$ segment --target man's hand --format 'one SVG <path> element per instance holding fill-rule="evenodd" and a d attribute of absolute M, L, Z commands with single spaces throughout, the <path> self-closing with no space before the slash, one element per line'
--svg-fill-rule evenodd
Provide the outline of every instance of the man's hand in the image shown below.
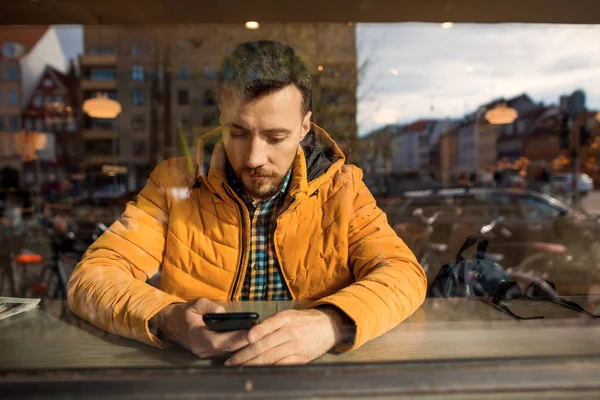
<path fill-rule="evenodd" d="M 225 313 L 225 308 L 205 298 L 202 298 L 185 303 L 169 305 L 159 312 L 152 320 L 160 330 L 171 340 L 178 343 L 200 357 L 213 357 L 234 352 L 248 345 L 248 331 L 240 331 L 225 333 L 217 333 L 210 331 L 206 328 L 202 318 L 204 314 L 213 313 Z"/>
<path fill-rule="evenodd" d="M 250 345 L 239 351 L 228 360 L 225 365 L 268 365 L 301 364 L 307 363 L 319 357 L 348 337 L 348 333 L 353 331 L 355 325 L 348 317 L 335 307 L 326 307 L 321 309 L 299 310 L 289 310 L 283 311 L 265 320 L 251 329 L 248 333 L 248 338 Z"/>

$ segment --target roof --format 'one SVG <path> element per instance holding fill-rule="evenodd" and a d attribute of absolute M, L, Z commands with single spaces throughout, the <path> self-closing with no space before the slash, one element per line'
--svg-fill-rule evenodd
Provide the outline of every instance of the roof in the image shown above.
<path fill-rule="evenodd" d="M 421 119 L 407 125 L 404 130 L 407 132 L 416 132 L 424 130 L 430 123 L 434 123 L 438 120 Z"/>
<path fill-rule="evenodd" d="M 384 138 L 394 134 L 397 131 L 403 129 L 402 125 L 390 124 L 374 130 L 360 137 L 359 140 L 369 140 L 376 139 L 376 140 Z"/>
<path fill-rule="evenodd" d="M 46 25 L 38 26 L 0 26 L 0 45 L 6 42 L 15 42 L 21 45 L 25 48 L 25 55 L 32 50 L 32 49 L 40 40 L 48 30 L 51 27 Z"/>

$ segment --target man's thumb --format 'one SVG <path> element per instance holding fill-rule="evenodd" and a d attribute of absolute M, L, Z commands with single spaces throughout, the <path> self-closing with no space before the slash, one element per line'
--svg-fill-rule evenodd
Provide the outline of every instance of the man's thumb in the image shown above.
<path fill-rule="evenodd" d="M 225 308 L 221 305 L 215 303 L 205 298 L 197 299 L 194 304 L 194 308 L 197 312 L 201 314 L 220 313 L 224 313 L 226 312 Z"/>

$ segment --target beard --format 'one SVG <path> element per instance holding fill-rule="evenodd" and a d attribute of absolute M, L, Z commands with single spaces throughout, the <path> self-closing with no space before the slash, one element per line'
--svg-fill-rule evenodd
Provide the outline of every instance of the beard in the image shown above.
<path fill-rule="evenodd" d="M 244 167 L 234 171 L 243 184 L 247 196 L 254 200 L 264 201 L 271 198 L 280 192 L 289 171 L 282 175 L 268 171 L 261 167 L 252 169 Z M 255 178 L 262 178 L 260 179 L 253 179 Z"/>

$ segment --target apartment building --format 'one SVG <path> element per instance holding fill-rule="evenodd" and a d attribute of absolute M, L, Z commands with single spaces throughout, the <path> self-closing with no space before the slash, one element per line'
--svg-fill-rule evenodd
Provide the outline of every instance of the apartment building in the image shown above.
<path fill-rule="evenodd" d="M 55 28 L 46 26 L 1 26 L 0 31 L 0 168 L 9 167 L 21 172 L 22 162 L 16 139 L 17 135 L 22 129 L 21 115 L 24 107 L 41 76 L 48 65 L 60 72 L 67 72 L 68 65 L 61 47 Z"/>
<path fill-rule="evenodd" d="M 352 158 L 351 150 L 356 141 L 356 88 L 357 82 L 355 32 L 351 24 L 318 24 L 262 24 L 258 30 L 250 30 L 238 25 L 212 24 L 140 27 L 90 26 L 84 28 L 84 53 L 80 58 L 83 98 L 91 98 L 99 92 L 107 94 L 121 103 L 124 112 L 115 120 L 100 120 L 84 117 L 85 167 L 88 175 L 102 180 L 102 165 L 117 164 L 123 168 L 123 181 L 127 183 L 130 190 L 136 190 L 143 186 L 148 172 L 161 160 L 181 153 L 182 140 L 178 132 L 178 126 L 193 154 L 197 137 L 220 125 L 217 98 L 217 74 L 222 60 L 237 44 L 247 41 L 267 39 L 281 41 L 290 45 L 306 63 L 313 76 L 313 109 L 315 122 L 327 129 Z"/>

